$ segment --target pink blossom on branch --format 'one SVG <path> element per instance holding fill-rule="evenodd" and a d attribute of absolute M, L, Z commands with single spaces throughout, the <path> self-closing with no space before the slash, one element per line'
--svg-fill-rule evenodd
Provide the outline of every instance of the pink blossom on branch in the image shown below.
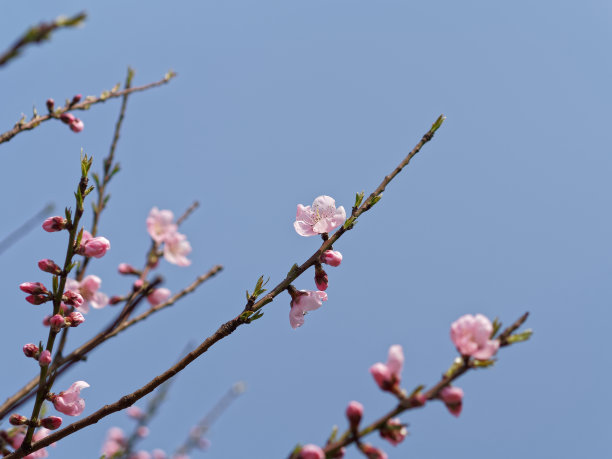
<path fill-rule="evenodd" d="M 166 260 L 171 263 L 180 266 L 189 266 L 192 262 L 185 257 L 192 251 L 192 249 L 185 235 L 177 232 L 166 235 L 163 253 Z"/>
<path fill-rule="evenodd" d="M 125 435 L 121 429 L 117 427 L 112 427 L 108 432 L 105 442 L 102 447 L 101 454 L 105 455 L 108 458 L 112 458 L 116 454 L 124 450 L 127 445 L 127 439 Z"/>
<path fill-rule="evenodd" d="M 325 454 L 323 450 L 319 446 L 312 444 L 308 444 L 303 446 L 299 454 L 298 459 L 325 459 Z"/>
<path fill-rule="evenodd" d="M 304 316 L 308 312 L 318 309 L 322 304 L 322 302 L 327 300 L 327 294 L 322 291 L 313 291 L 295 290 L 289 292 L 292 297 L 290 315 L 290 323 L 292 328 L 296 329 L 304 324 Z"/>
<path fill-rule="evenodd" d="M 458 387 L 452 386 L 445 386 L 440 392 L 440 398 L 445 404 L 450 413 L 457 417 L 459 416 L 462 410 L 462 402 L 464 394 L 462 389 Z"/>
<path fill-rule="evenodd" d="M 388 421 L 379 431 L 380 436 L 388 441 L 393 445 L 396 446 L 404 440 L 408 433 L 406 426 L 402 424 L 399 418 L 393 418 Z"/>
<path fill-rule="evenodd" d="M 163 288 L 158 288 L 148 295 L 147 298 L 148 301 L 153 307 L 163 303 L 171 296 L 171 292 L 169 289 L 161 287 Z"/>
<path fill-rule="evenodd" d="M 42 226 L 45 231 L 50 232 L 55 232 L 60 231 L 66 228 L 67 224 L 67 219 L 62 217 L 58 216 L 48 218 L 44 221 Z"/>
<path fill-rule="evenodd" d="M 84 129 L 84 125 L 83 121 L 77 118 L 75 118 L 69 125 L 69 127 L 72 131 L 76 133 L 80 132 Z"/>
<path fill-rule="evenodd" d="M 70 416 L 77 416 L 81 414 L 85 407 L 85 401 L 80 396 L 80 391 L 85 388 L 90 387 L 90 385 L 84 381 L 77 381 L 70 386 L 70 388 L 57 394 L 52 396 L 51 400 L 56 410 Z"/>
<path fill-rule="evenodd" d="M 39 364 L 41 367 L 45 367 L 49 365 L 51 363 L 52 359 L 51 353 L 49 350 L 45 350 L 41 352 L 41 353 L 38 360 L 39 360 Z"/>
<path fill-rule="evenodd" d="M 403 348 L 399 345 L 392 345 L 389 349 L 387 364 L 379 363 L 374 364 L 370 369 L 370 372 L 379 386 L 382 390 L 394 392 L 399 390 L 399 384 L 401 380 L 401 373 L 404 361 Z"/>
<path fill-rule="evenodd" d="M 342 206 L 336 208 L 334 199 L 328 196 L 323 195 L 316 198 L 311 206 L 305 206 L 298 204 L 297 209 L 296 220 L 294 223 L 294 227 L 297 233 L 302 236 L 313 236 L 318 234 L 327 233 L 342 225 L 346 219 L 346 212 Z"/>
<path fill-rule="evenodd" d="M 42 283 L 38 282 L 23 282 L 19 287 L 23 292 L 36 295 L 41 294 L 45 294 L 49 292 Z"/>
<path fill-rule="evenodd" d="M 370 444 L 365 443 L 360 446 L 361 451 L 366 455 L 368 459 L 389 459 L 386 453 Z"/>
<path fill-rule="evenodd" d="M 99 291 L 101 284 L 101 280 L 98 276 L 90 275 L 84 278 L 81 282 L 71 279 L 66 279 L 66 288 L 74 291 L 78 291 L 83 298 L 82 304 L 78 308 L 80 312 L 87 313 L 90 306 L 96 309 L 100 309 L 104 307 L 108 304 L 109 300 L 107 295 Z"/>
<path fill-rule="evenodd" d="M 110 243 L 107 238 L 101 237 L 91 237 L 88 232 L 89 237 L 87 239 L 85 236 L 85 230 L 84 232 L 80 244 L 76 251 L 79 254 L 87 257 L 91 257 L 100 258 L 104 256 L 106 252 L 111 248 Z"/>
<path fill-rule="evenodd" d="M 174 216 L 173 212 L 169 210 L 160 210 L 156 207 L 153 207 L 150 212 L 146 220 L 147 230 L 152 239 L 158 243 L 162 242 L 170 235 L 177 231 L 177 225 L 173 222 Z"/>
<path fill-rule="evenodd" d="M 331 266 L 336 267 L 340 265 L 342 261 L 342 255 L 339 251 L 327 250 L 323 252 L 320 258 L 320 262 L 327 264 Z"/>
<path fill-rule="evenodd" d="M 479 360 L 486 360 L 491 358 L 497 351 L 499 347 L 499 340 L 490 340 L 493 330 L 493 326 L 490 320 L 485 316 L 479 313 L 475 316 L 467 314 L 455 321 L 451 326 L 450 333 L 451 339 L 461 354 L 465 356 L 471 356 Z"/>
<path fill-rule="evenodd" d="M 346 409 L 346 415 L 352 429 L 356 429 L 361 421 L 363 414 L 364 409 L 362 404 L 356 401 L 351 401 L 348 405 Z"/>

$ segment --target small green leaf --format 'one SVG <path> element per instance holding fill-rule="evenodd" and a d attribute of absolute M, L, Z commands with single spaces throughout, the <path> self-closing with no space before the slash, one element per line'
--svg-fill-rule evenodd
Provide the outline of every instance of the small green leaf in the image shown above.
<path fill-rule="evenodd" d="M 460 357 L 456 357 L 453 362 L 453 363 L 449 368 L 445 374 L 445 377 L 449 378 L 453 376 L 456 371 L 461 367 L 462 367 L 464 362 L 462 358 Z"/>
<path fill-rule="evenodd" d="M 287 275 L 287 277 L 292 277 L 299 269 L 298 265 L 296 264 L 294 264 L 290 269 Z"/>
<path fill-rule="evenodd" d="M 430 130 L 431 134 L 434 134 L 441 126 L 445 120 L 447 118 L 443 115 L 440 115 L 436 121 L 433 124 Z"/>
<path fill-rule="evenodd" d="M 493 330 L 490 336 L 490 339 L 493 339 L 494 337 L 500 329 L 502 325 L 502 324 L 498 319 L 497 317 L 496 317 L 493 322 Z"/>
<path fill-rule="evenodd" d="M 111 90 L 112 93 L 117 92 L 119 89 L 121 85 L 119 84 L 121 83 L 117 83 Z"/>
<path fill-rule="evenodd" d="M 532 336 L 533 332 L 531 329 L 529 329 L 525 331 L 517 334 L 512 335 L 507 338 L 507 342 L 510 344 L 520 342 L 527 341 Z"/>
<path fill-rule="evenodd" d="M 364 191 L 363 191 L 359 193 L 356 193 L 354 208 L 358 208 L 361 204 L 363 200 L 364 196 Z"/>
<path fill-rule="evenodd" d="M 246 299 L 248 302 L 250 298 L 250 294 L 247 288 L 246 293 Z"/>
<path fill-rule="evenodd" d="M 253 313 L 253 311 L 244 311 L 240 316 L 241 319 L 243 320 L 247 320 Z"/>
<path fill-rule="evenodd" d="M 370 200 L 370 204 L 369 202 L 370 207 L 374 206 L 377 202 L 379 202 L 382 197 L 382 195 L 376 195 L 378 196 L 373 196 Z"/>
<path fill-rule="evenodd" d="M 475 367 L 484 368 L 489 367 L 494 365 L 495 361 L 494 359 L 491 359 L 487 360 L 473 360 L 471 364 Z"/>
<path fill-rule="evenodd" d="M 350 218 L 346 220 L 343 226 L 344 229 L 348 230 L 352 229 L 352 228 L 357 221 L 355 217 L 350 217 Z"/>
<path fill-rule="evenodd" d="M 419 385 L 409 394 L 408 398 L 410 398 L 421 392 L 425 387 L 425 385 Z"/>
<path fill-rule="evenodd" d="M 334 425 L 331 432 L 326 444 L 330 444 L 335 442 L 339 430 L 337 425 Z"/>

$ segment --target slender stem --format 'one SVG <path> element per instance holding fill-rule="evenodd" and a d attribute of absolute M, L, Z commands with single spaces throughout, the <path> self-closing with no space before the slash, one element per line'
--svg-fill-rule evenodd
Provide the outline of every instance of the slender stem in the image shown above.
<path fill-rule="evenodd" d="M 0 255 L 18 240 L 27 234 L 35 225 L 40 224 L 41 219 L 52 211 L 54 207 L 54 203 L 49 203 L 35 215 L 28 220 L 0 241 Z"/>
<path fill-rule="evenodd" d="M 51 114 L 44 115 L 40 116 L 36 115 L 28 122 L 19 122 L 11 129 L 0 135 L 0 144 L 8 141 L 21 132 L 33 129 L 42 123 L 51 119 L 58 118 L 64 113 L 76 110 L 87 110 L 92 105 L 105 102 L 108 100 L 123 96 L 125 95 L 150 89 L 167 83 L 177 75 L 173 72 L 169 72 L 164 78 L 158 81 L 141 86 L 121 90 L 106 92 L 97 97 L 91 96 L 86 97 L 83 101 L 76 104 L 69 104 L 63 107 L 58 108 Z"/>
<path fill-rule="evenodd" d="M 244 316 L 245 311 L 257 311 L 269 303 L 284 290 L 309 267 L 319 260 L 320 254 L 339 239 L 348 230 L 343 226 L 336 231 L 309 259 L 300 266 L 292 268 L 286 278 L 260 300 L 253 304 L 248 301 L 242 313 L 221 325 L 217 331 L 203 341 L 198 347 L 188 354 L 176 364 L 135 391 L 122 397 L 115 402 L 107 405 L 83 419 L 77 421 L 39 441 L 26 451 L 22 447 L 5 459 L 15 459 L 22 458 L 30 452 L 46 446 L 88 426 L 96 423 L 101 419 L 113 413 L 128 407 L 182 370 L 205 352 L 217 342 L 233 333 L 239 326 L 250 322 L 248 316 Z M 356 218 L 371 208 L 376 203 L 370 198 L 379 196 L 390 182 L 410 161 L 433 136 L 444 120 L 444 116 L 440 116 L 413 149 L 399 164 L 391 174 L 387 175 L 363 205 L 353 211 L 351 217 Z"/>

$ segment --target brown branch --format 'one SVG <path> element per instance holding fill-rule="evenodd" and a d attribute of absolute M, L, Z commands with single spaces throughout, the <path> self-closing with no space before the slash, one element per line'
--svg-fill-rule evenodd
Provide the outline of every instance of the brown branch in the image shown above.
<path fill-rule="evenodd" d="M 49 214 L 54 208 L 54 203 L 49 203 L 35 215 L 28 220 L 0 241 L 0 254 L 1 254 L 29 232 L 33 227 L 39 224 L 43 217 Z"/>
<path fill-rule="evenodd" d="M 224 267 L 217 265 L 211 269 L 205 274 L 199 277 L 190 285 L 163 303 L 151 308 L 130 320 L 119 324 L 117 319 L 109 326 L 85 343 L 60 360 L 51 367 L 55 377 L 64 372 L 72 365 L 82 360 L 91 351 L 110 338 L 115 336 L 153 314 L 172 305 L 177 301 L 189 293 L 193 292 L 197 287 L 220 272 Z M 8 398 L 0 408 L 0 419 L 27 401 L 35 393 L 31 391 L 36 387 L 38 380 L 38 376 L 31 380 L 10 398 Z"/>
<path fill-rule="evenodd" d="M 64 113 L 76 110 L 87 110 L 92 105 L 105 102 L 105 101 L 133 93 L 147 90 L 167 83 L 177 75 L 173 72 L 168 72 L 163 79 L 146 85 L 120 90 L 113 90 L 104 92 L 98 97 L 92 96 L 88 96 L 81 102 L 74 104 L 69 103 L 65 106 L 57 109 L 52 113 L 40 116 L 36 115 L 28 122 L 22 121 L 18 122 L 12 129 L 0 135 L 0 144 L 8 141 L 21 132 L 33 129 L 42 123 L 51 119 L 55 118 L 59 119 L 60 115 Z"/>
<path fill-rule="evenodd" d="M 332 456 L 342 448 L 358 441 L 365 436 L 373 432 L 378 430 L 389 422 L 393 418 L 406 411 L 423 406 L 416 398 L 417 394 L 407 397 L 399 394 L 399 404 L 391 411 L 361 430 L 355 435 L 346 432 L 339 441 L 330 443 L 323 448 L 327 458 Z M 433 400 L 438 398 L 441 390 L 450 384 L 468 371 L 479 367 L 475 365 L 473 359 L 468 357 L 464 357 L 460 366 L 454 367 L 452 372 L 444 374 L 440 381 L 423 394 L 426 400 Z M 510 335 L 524 323 L 528 316 L 527 312 L 513 324 L 504 330 L 498 339 L 500 339 L 500 346 L 506 346 L 510 344 L 506 340 Z"/>
<path fill-rule="evenodd" d="M 90 415 L 54 433 L 34 444 L 27 451 L 21 448 L 10 455 L 6 459 L 17 459 L 48 445 L 88 426 L 96 423 L 101 419 L 113 413 L 128 407 L 179 372 L 204 353 L 217 342 L 234 332 L 239 326 L 250 322 L 249 315 L 245 316 L 245 312 L 252 312 L 261 309 L 283 291 L 309 267 L 313 265 L 319 258 L 321 253 L 326 250 L 346 232 L 351 226 L 350 218 L 345 225 L 337 230 L 308 260 L 298 267 L 294 266 L 290 271 L 285 279 L 259 301 L 255 303 L 248 301 L 242 313 L 220 326 L 215 333 L 207 338 L 195 349 L 166 371 L 153 379 L 137 390 L 102 408 Z M 413 149 L 400 163 L 391 174 L 387 175 L 376 189 L 364 203 L 358 208 L 354 208 L 351 217 L 353 222 L 377 202 L 371 198 L 379 197 L 389 183 L 410 161 L 433 136 L 444 120 L 444 116 L 440 116 Z"/>
<path fill-rule="evenodd" d="M 178 226 L 179 226 L 199 207 L 199 203 L 198 201 L 194 201 L 186 211 L 177 219 L 176 224 Z"/>
<path fill-rule="evenodd" d="M 27 45 L 33 43 L 39 43 L 50 39 L 52 33 L 57 29 L 77 26 L 82 24 L 86 17 L 86 13 L 82 12 L 71 18 L 58 17 L 55 21 L 46 23 L 44 22 L 36 26 L 31 27 L 6 51 L 0 55 L 0 67 L 4 66 L 7 62 L 19 55 L 22 49 Z"/>

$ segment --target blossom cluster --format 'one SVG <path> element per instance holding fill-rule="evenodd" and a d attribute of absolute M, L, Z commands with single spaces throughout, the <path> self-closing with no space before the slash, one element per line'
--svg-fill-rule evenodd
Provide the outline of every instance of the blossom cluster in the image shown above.
<path fill-rule="evenodd" d="M 191 246 L 185 235 L 178 232 L 178 227 L 174 220 L 174 215 L 172 211 L 168 210 L 160 210 L 153 206 L 146 221 L 147 230 L 152 239 L 159 245 L 163 244 L 163 255 L 166 260 L 171 263 L 180 266 L 187 266 L 192 263 L 186 256 L 192 251 Z"/>

